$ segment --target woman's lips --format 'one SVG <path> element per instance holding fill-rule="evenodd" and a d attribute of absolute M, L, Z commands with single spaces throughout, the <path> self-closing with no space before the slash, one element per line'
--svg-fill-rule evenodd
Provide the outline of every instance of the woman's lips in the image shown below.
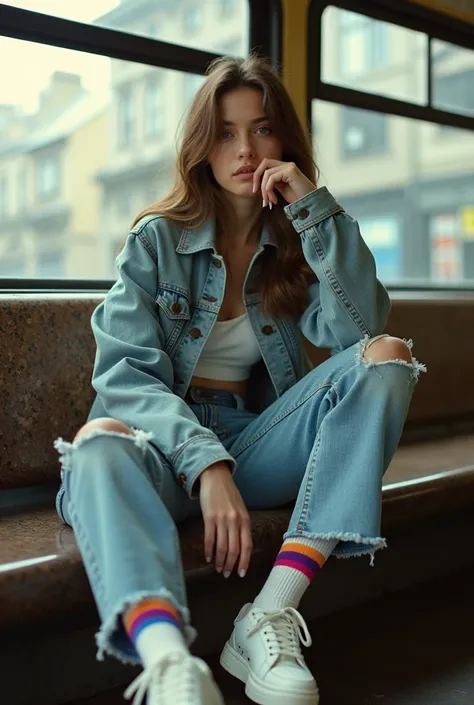
<path fill-rule="evenodd" d="M 236 178 L 240 180 L 252 180 L 254 175 L 254 172 L 240 172 L 242 173 L 234 174 L 234 178 Z"/>

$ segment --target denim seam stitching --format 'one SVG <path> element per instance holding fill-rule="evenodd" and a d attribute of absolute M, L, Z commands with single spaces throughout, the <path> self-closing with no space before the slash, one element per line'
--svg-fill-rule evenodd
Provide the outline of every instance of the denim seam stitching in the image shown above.
<path fill-rule="evenodd" d="M 317 231 L 315 237 L 317 246 L 312 237 L 308 238 L 323 266 L 323 270 L 326 276 L 326 279 L 336 297 L 341 303 L 353 321 L 357 326 L 363 335 L 370 335 L 370 331 L 361 315 L 342 287 L 339 281 L 327 259 L 325 252 Z"/>
<path fill-rule="evenodd" d="M 316 461 L 316 457 L 319 449 L 321 440 L 322 422 L 316 436 L 315 441 L 308 460 L 308 469 L 303 480 L 305 486 L 303 503 L 297 526 L 298 533 L 301 533 L 305 531 L 305 524 L 308 512 L 309 504 L 309 499 L 313 484 Z M 336 398 L 335 407 L 339 403 L 340 399 L 338 391 L 334 383 L 331 387 L 331 391 L 334 391 Z M 289 523 L 293 523 L 291 519 Z"/>
<path fill-rule="evenodd" d="M 324 220 L 340 212 L 344 212 L 344 209 L 338 204 L 330 208 L 327 208 L 322 212 L 314 215 L 309 222 L 303 223 L 301 229 L 297 228 L 297 229 L 301 234 L 306 230 L 311 228 L 320 223 Z"/>
<path fill-rule="evenodd" d="M 89 556 L 89 568 L 96 579 L 99 590 L 100 588 L 101 599 L 103 599 L 105 592 L 104 584 L 102 580 L 102 577 L 98 568 L 96 556 L 91 548 L 91 545 L 88 539 L 72 503 L 69 500 L 69 510 L 72 524 L 74 529 L 74 533 L 82 540 L 85 548 Z"/>
<path fill-rule="evenodd" d="M 302 405 L 318 392 L 326 387 L 330 388 L 334 385 L 330 382 L 324 382 L 315 389 L 310 391 L 307 395 L 300 399 L 278 416 L 274 418 L 271 422 L 258 433 L 247 441 L 244 445 L 234 452 L 232 456 L 236 457 L 239 455 L 254 443 L 265 435 L 275 426 L 294 411 Z"/>
<path fill-rule="evenodd" d="M 140 235 L 148 224 L 156 220 L 165 219 L 167 217 L 161 214 L 154 214 L 153 216 L 149 217 L 145 217 L 145 222 L 143 222 L 141 226 L 137 228 L 138 223 L 131 231 L 131 234 L 136 235 Z"/>
<path fill-rule="evenodd" d="M 189 293 L 187 289 L 183 287 L 177 285 L 159 281 L 157 289 L 157 295 L 160 290 L 172 291 L 174 293 L 181 294 L 184 298 L 189 299 Z"/>
<path fill-rule="evenodd" d="M 210 440 L 215 442 L 217 440 L 214 435 L 210 434 L 201 433 L 193 437 L 187 441 L 176 450 L 171 456 L 171 461 L 174 465 L 175 460 L 188 446 L 195 442 L 205 439 Z"/>
<path fill-rule="evenodd" d="M 310 495 L 313 486 L 315 462 L 314 461 L 320 446 L 321 428 L 318 431 L 310 456 L 308 465 L 308 469 L 303 480 L 305 485 L 304 490 L 304 496 L 301 510 L 297 523 L 296 530 L 300 533 L 306 530 L 306 521 L 308 512 Z M 293 523 L 291 519 L 289 523 Z"/>
<path fill-rule="evenodd" d="M 292 344 L 295 358 L 295 361 L 297 361 L 299 356 L 299 351 L 297 342 L 296 338 L 293 333 L 293 330 L 290 324 L 283 319 L 280 323 L 285 330 Z M 298 377 L 298 371 L 295 366 L 294 370 L 296 378 Z"/>
<path fill-rule="evenodd" d="M 157 253 L 155 249 L 148 238 L 141 229 L 136 235 L 136 236 L 144 247 L 150 257 L 156 266 L 157 264 Z"/>

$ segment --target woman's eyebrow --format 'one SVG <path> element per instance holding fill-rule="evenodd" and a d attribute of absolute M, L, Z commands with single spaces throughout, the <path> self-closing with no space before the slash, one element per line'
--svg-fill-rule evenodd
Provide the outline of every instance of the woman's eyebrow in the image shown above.
<path fill-rule="evenodd" d="M 266 121 L 268 120 L 267 116 L 263 116 L 256 118 L 251 121 L 252 124 L 255 124 Z M 224 120 L 223 123 L 224 126 L 235 126 L 235 123 L 231 121 Z"/>

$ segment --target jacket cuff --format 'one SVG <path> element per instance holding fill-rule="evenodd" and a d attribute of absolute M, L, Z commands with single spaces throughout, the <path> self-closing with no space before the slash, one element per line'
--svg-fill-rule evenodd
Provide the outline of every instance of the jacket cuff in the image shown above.
<path fill-rule="evenodd" d="M 194 488 L 199 477 L 204 471 L 213 464 L 219 462 L 227 462 L 233 474 L 237 466 L 236 460 L 228 453 L 222 445 L 219 440 L 203 434 L 199 436 L 195 436 L 182 446 L 172 458 L 172 467 L 175 475 L 179 483 L 186 491 L 191 498 L 196 498 L 197 494 Z"/>
<path fill-rule="evenodd" d="M 284 210 L 287 217 L 292 223 L 295 230 L 299 233 L 306 229 L 339 212 L 343 212 L 344 210 L 331 194 L 326 187 L 321 187 L 285 207 Z"/>

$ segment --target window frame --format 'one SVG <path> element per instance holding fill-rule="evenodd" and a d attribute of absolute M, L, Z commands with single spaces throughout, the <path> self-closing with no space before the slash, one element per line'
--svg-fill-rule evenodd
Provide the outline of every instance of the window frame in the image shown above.
<path fill-rule="evenodd" d="M 449 16 L 427 9 L 416 3 L 405 3 L 398 5 L 396 0 L 384 0 L 383 4 L 378 0 L 312 0 L 308 11 L 308 47 L 307 98 L 308 124 L 311 125 L 311 101 L 316 99 L 348 106 L 381 112 L 433 123 L 474 130 L 474 118 L 433 107 L 433 62 L 432 41 L 437 39 L 473 51 L 474 41 L 474 27 Z M 325 82 L 321 77 L 322 53 L 322 18 L 326 7 L 333 7 L 358 13 L 371 19 L 384 21 L 428 35 L 427 88 L 427 106 L 352 89 Z"/>
<path fill-rule="evenodd" d="M 312 113 L 312 100 L 318 100 L 333 103 L 341 106 L 355 108 L 422 121 L 445 127 L 463 128 L 474 132 L 474 117 L 434 107 L 433 83 L 436 57 L 433 51 L 433 43 L 437 40 L 472 51 L 474 46 L 474 26 L 460 20 L 445 13 L 434 11 L 414 2 L 404 2 L 400 4 L 397 0 L 311 0 L 308 10 L 307 35 L 307 124 L 311 134 L 314 117 Z M 385 21 L 427 35 L 427 105 L 418 104 L 352 89 L 322 81 L 322 52 L 323 14 L 328 7 L 351 11 L 375 20 Z M 388 285 L 389 291 L 432 291 L 442 295 L 451 292 L 474 292 L 474 285 L 444 284 L 440 286 L 411 282 Z"/>
<path fill-rule="evenodd" d="M 187 73 L 204 75 L 210 62 L 222 55 L 202 49 L 197 49 L 138 35 L 54 16 L 30 10 L 13 7 L 6 4 L 0 4 L 0 36 L 53 46 L 140 64 Z M 281 0 L 246 0 L 249 4 L 248 50 L 269 57 L 272 63 L 279 69 L 282 52 L 282 11 Z M 55 293 L 59 291 L 96 293 L 108 290 L 115 280 L 103 279 L 48 279 L 8 277 L 0 276 L 0 293 Z"/>

